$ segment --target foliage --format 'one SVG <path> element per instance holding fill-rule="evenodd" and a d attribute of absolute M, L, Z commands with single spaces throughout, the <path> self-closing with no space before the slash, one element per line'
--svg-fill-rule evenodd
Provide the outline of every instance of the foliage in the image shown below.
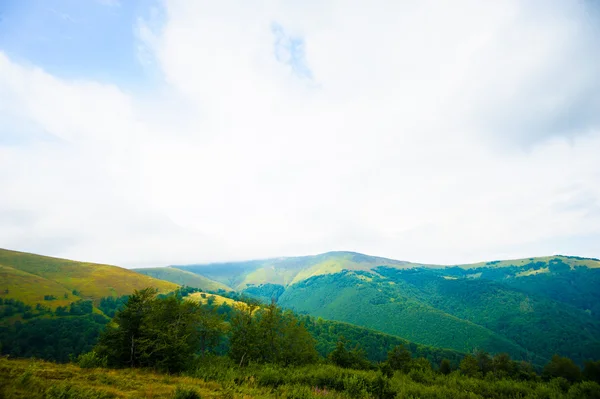
<path fill-rule="evenodd" d="M 108 363 L 106 357 L 102 357 L 98 355 L 96 351 L 89 351 L 91 352 L 84 353 L 78 356 L 76 363 L 82 368 L 90 368 L 107 367 Z"/>
<path fill-rule="evenodd" d="M 583 378 L 587 380 L 594 381 L 598 383 L 600 383 L 600 360 L 596 361 L 587 361 L 584 363 Z"/>
<path fill-rule="evenodd" d="M 329 360 L 334 364 L 340 367 L 358 369 L 368 369 L 372 367 L 366 357 L 366 352 L 357 344 L 354 348 L 350 349 L 347 348 L 348 344 L 347 340 L 341 335 L 335 348 L 328 356 Z"/>
<path fill-rule="evenodd" d="M 571 382 L 573 382 L 581 380 L 581 371 L 579 368 L 571 359 L 557 355 L 554 355 L 551 360 L 544 368 L 543 372 L 543 376 L 547 378 L 556 378 L 561 377 Z"/>
<path fill-rule="evenodd" d="M 442 359 L 439 369 L 440 373 L 447 375 L 452 371 L 452 367 L 449 360 L 447 359 Z"/>
<path fill-rule="evenodd" d="M 408 371 L 412 358 L 411 353 L 402 345 L 400 345 L 395 347 L 388 353 L 387 362 L 393 370 Z"/>
<path fill-rule="evenodd" d="M 237 306 L 231 319 L 230 347 L 229 352 L 230 357 L 241 365 L 252 362 L 291 365 L 314 363 L 318 356 L 315 346 L 315 342 L 303 324 L 290 312 L 285 312 L 273 302 L 270 306 L 260 308 L 256 302 Z"/>
<path fill-rule="evenodd" d="M 72 357 L 91 350 L 108 320 L 102 316 L 94 314 L 89 314 L 82 316 L 74 316 L 55 318 L 38 318 L 22 322 L 0 325 L 0 342 L 2 342 L 2 353 L 15 357 L 32 357 L 63 362 L 67 362 Z"/>
<path fill-rule="evenodd" d="M 176 296 L 157 298 L 155 289 L 149 288 L 132 293 L 122 310 L 117 311 L 113 320 L 114 325 L 109 325 L 103 332 L 96 347 L 99 356 L 106 357 L 109 366 L 118 367 L 128 366 L 133 367 L 151 367 L 175 373 L 186 368 L 191 362 L 195 353 L 200 350 L 202 344 L 209 345 L 211 332 L 198 328 L 199 323 L 205 326 L 211 325 L 218 329 L 217 323 L 207 324 L 206 319 L 217 318 L 214 314 L 193 301 L 185 301 Z"/>
<path fill-rule="evenodd" d="M 407 374 L 397 371 L 390 379 L 379 371 L 346 369 L 327 364 L 315 364 L 306 366 L 286 367 L 269 364 L 261 365 L 256 363 L 248 367 L 240 367 L 228 358 L 206 356 L 185 375 L 164 375 L 145 370 L 129 369 L 113 370 L 98 368 L 85 370 L 71 364 L 59 365 L 40 361 L 12 360 L 0 357 L 0 398 L 43 398 L 47 397 L 106 398 L 112 397 L 135 398 L 145 397 L 172 398 L 193 391 L 200 397 L 313 398 L 328 397 L 334 399 L 365 398 L 496 398 L 554 398 L 587 399 L 598 398 L 600 387 L 596 382 L 588 381 L 570 383 L 562 378 L 556 378 L 548 382 L 542 380 L 524 381 L 506 378 L 473 378 L 454 372 L 446 375 L 432 371 L 411 371 Z"/>

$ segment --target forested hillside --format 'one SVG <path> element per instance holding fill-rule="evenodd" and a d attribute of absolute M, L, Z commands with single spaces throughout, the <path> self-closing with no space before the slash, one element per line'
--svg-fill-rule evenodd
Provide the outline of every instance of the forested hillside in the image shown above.
<path fill-rule="evenodd" d="M 282 306 L 317 316 L 344 321 L 400 336 L 414 342 L 466 351 L 482 348 L 491 352 L 506 351 L 516 357 L 542 363 L 555 353 L 574 358 L 580 363 L 600 352 L 599 340 L 600 264 L 599 260 L 576 257 L 558 256 L 487 262 L 455 266 L 427 265 L 374 257 L 350 252 L 331 252 L 311 257 L 284 258 L 223 264 L 183 266 L 179 268 L 211 277 L 242 290 L 246 294 L 266 302 L 276 299 Z"/>
<path fill-rule="evenodd" d="M 492 356 L 484 351 L 463 355 L 438 350 L 439 357 L 433 364 L 429 358 L 415 355 L 402 343 L 393 345 L 378 363 L 370 362 L 362 345 L 352 343 L 339 333 L 355 333 L 370 342 L 389 338 L 376 334 L 362 334 L 352 326 L 300 318 L 274 304 L 264 305 L 249 300 L 245 303 L 221 301 L 207 299 L 205 305 L 185 298 L 194 289 L 186 289 L 167 295 L 157 295 L 154 289 L 148 288 L 135 293 L 120 303 L 110 324 L 104 329 L 92 350 L 73 359 L 75 364 L 59 365 L 43 362 L 27 362 L 0 358 L 0 396 L 7 398 L 76 398 L 81 399 L 126 397 L 183 398 L 217 397 L 314 398 L 329 397 L 342 399 L 367 398 L 387 399 L 402 398 L 552 398 L 591 399 L 600 396 L 600 361 L 589 362 L 581 369 L 569 359 L 556 356 L 536 372 L 530 363 L 511 359 L 508 354 L 500 353 Z M 325 358 L 319 358 L 316 339 L 310 333 L 310 324 L 324 335 L 338 335 L 335 345 Z M 222 356 L 216 355 L 223 341 L 228 342 Z M 457 358 L 453 362 L 446 355 Z"/>

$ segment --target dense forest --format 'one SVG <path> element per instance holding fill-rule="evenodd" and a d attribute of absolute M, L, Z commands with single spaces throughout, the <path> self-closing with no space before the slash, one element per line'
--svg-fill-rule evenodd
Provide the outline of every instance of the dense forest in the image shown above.
<path fill-rule="evenodd" d="M 555 355 L 539 370 L 529 362 L 513 360 L 507 353 L 490 354 L 482 350 L 464 356 L 456 352 L 430 349 L 385 341 L 386 336 L 362 331 L 358 328 L 342 323 L 333 323 L 298 315 L 282 309 L 274 302 L 267 304 L 248 299 L 233 306 L 203 303 L 185 299 L 188 294 L 198 290 L 186 288 L 171 294 L 158 295 L 153 288 L 136 291 L 132 296 L 100 301 L 107 314 L 114 313 L 112 321 L 98 330 L 79 324 L 94 317 L 93 313 L 79 314 L 75 305 L 73 315 L 51 318 L 41 316 L 20 324 L 51 322 L 68 324 L 67 330 L 100 332 L 89 335 L 78 334 L 80 341 L 96 342 L 76 357 L 76 344 L 65 345 L 70 336 L 53 337 L 57 347 L 66 352 L 72 350 L 70 359 L 84 369 L 109 368 L 121 369 L 144 368 L 164 373 L 188 375 L 206 381 L 231 382 L 243 390 L 254 384 L 270 389 L 268 396 L 274 392 L 287 397 L 321 397 L 325 391 L 352 398 L 437 397 L 553 397 L 591 398 L 600 396 L 600 361 L 586 361 L 582 369 L 570 359 Z M 6 392 L 27 391 L 5 380 L 1 385 Z M 33 310 L 9 300 L 9 305 L 24 312 Z M 195 395 L 194 389 L 181 389 L 175 395 Z M 319 353 L 319 345 L 330 351 L 324 356 Z M 389 347 L 383 358 L 380 348 Z M 367 347 L 372 358 L 378 357 L 377 362 L 368 358 Z M 55 360 L 64 360 L 61 351 Z M 55 388 L 47 388 L 42 397 Z M 42 325 L 30 324 L 41 330 Z M 81 396 L 55 396 L 60 397 L 87 397 Z"/>

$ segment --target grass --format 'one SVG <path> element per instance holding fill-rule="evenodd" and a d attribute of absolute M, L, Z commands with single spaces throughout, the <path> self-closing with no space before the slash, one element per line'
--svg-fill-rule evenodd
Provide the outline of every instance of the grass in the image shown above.
<path fill-rule="evenodd" d="M 547 266 L 552 259 L 559 259 L 573 268 L 576 267 L 600 268 L 600 261 L 594 259 L 573 257 L 557 255 L 558 256 L 549 256 L 506 260 L 486 262 L 480 262 L 471 264 L 457 265 L 462 268 L 469 269 L 484 267 L 489 267 L 498 268 L 515 266 L 520 267 L 534 263 L 542 262 Z"/>
<path fill-rule="evenodd" d="M 13 298 L 28 304 L 42 303 L 49 308 L 54 309 L 59 306 L 65 306 L 80 298 L 72 295 L 73 293 L 60 284 L 54 281 L 26 272 L 6 266 L 0 264 L 0 297 L 5 298 Z M 53 295 L 57 300 L 47 301 L 43 300 L 45 295 Z M 8 293 L 4 292 L 8 289 Z"/>
<path fill-rule="evenodd" d="M 217 291 L 220 289 L 227 291 L 232 291 L 231 288 L 224 284 L 194 273 L 171 267 L 158 267 L 156 268 L 151 268 L 131 269 L 137 272 L 154 278 L 171 282 L 177 284 L 201 289 L 205 291 Z"/>
<path fill-rule="evenodd" d="M 507 398 L 588 399 L 600 397 L 600 385 L 588 381 L 571 385 L 560 379 L 545 382 L 538 380 L 516 381 L 488 375 L 484 378 L 469 378 L 455 371 L 446 376 L 429 370 L 414 370 L 407 374 L 396 372 L 389 380 L 377 372 L 342 369 L 336 366 L 320 364 L 295 368 L 285 368 L 269 365 L 239 368 L 226 358 L 209 358 L 204 362 L 199 362 L 196 368 L 187 376 L 159 374 L 148 370 L 126 369 L 117 370 L 101 369 L 82 369 L 72 364 L 56 364 L 42 361 L 0 359 L 0 397 L 7 399 L 22 398 L 70 398 L 85 399 L 124 398 L 218 398 L 235 399 L 258 398 L 289 399 L 367 399 L 371 398 L 402 399 L 416 398 L 447 399 Z"/>
<path fill-rule="evenodd" d="M 43 300 L 43 296 L 52 294 L 59 298 L 76 290 L 81 298 L 86 299 L 98 300 L 102 297 L 128 295 L 136 289 L 142 289 L 146 287 L 155 287 L 161 292 L 169 292 L 178 288 L 177 284 L 142 275 L 133 271 L 115 266 L 74 261 L 8 250 L 0 249 L 0 265 L 4 265 L 0 272 L 0 293 L 5 289 L 9 289 L 8 297 L 16 298 L 26 303 L 33 303 L 40 302 L 39 297 Z"/>
<path fill-rule="evenodd" d="M 75 398 L 80 399 L 129 398 L 153 398 L 225 398 L 229 399 L 266 398 L 282 399 L 287 398 L 310 398 L 313 390 L 309 387 L 285 387 L 279 389 L 259 383 L 257 376 L 240 373 L 229 373 L 230 378 L 216 378 L 212 380 L 200 377 L 160 374 L 149 370 L 131 369 L 114 370 L 108 369 L 83 369 L 73 364 L 57 364 L 49 362 L 30 360 L 10 360 L 0 357 L 0 397 L 7 399 L 20 398 Z M 346 397 L 333 391 L 328 397 L 333 399 Z M 303 395 L 296 395 L 299 391 Z"/>
<path fill-rule="evenodd" d="M 186 297 L 186 299 L 196 301 L 202 304 L 206 304 L 211 296 L 214 298 L 214 304 L 218 306 L 223 305 L 221 304 L 226 304 L 232 307 L 236 305 L 244 307 L 247 305 L 243 302 L 237 301 L 233 299 L 221 296 L 216 294 L 204 293 L 192 293 Z"/>
<path fill-rule="evenodd" d="M 57 364 L 43 361 L 21 360 L 9 360 L 3 357 L 0 361 L 0 397 L 8 399 L 13 398 L 44 398 L 48 397 L 71 398 L 173 398 L 177 390 L 193 390 L 203 398 L 224 397 L 227 389 L 217 382 L 207 382 L 197 378 L 182 376 L 172 376 L 161 374 L 146 370 L 129 369 L 121 370 L 99 369 L 84 369 L 72 364 Z"/>

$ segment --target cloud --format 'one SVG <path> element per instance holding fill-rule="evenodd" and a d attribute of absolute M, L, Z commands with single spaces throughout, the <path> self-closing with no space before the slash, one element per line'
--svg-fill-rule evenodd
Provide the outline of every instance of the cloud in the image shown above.
<path fill-rule="evenodd" d="M 0 210 L 21 222 L 0 227 L 0 246 L 80 259 L 131 265 L 145 265 L 297 255 L 344 249 L 415 261 L 453 263 L 560 252 L 599 257 L 593 237 L 600 239 L 600 120 L 600 61 L 595 51 L 598 35 L 588 3 L 555 1 L 543 5 L 532 2 L 376 2 L 366 8 L 362 2 L 215 2 L 172 0 L 152 17 L 135 21 L 141 60 L 160 75 L 162 83 L 139 92 L 97 82 L 63 80 L 0 54 L 0 115 L 8 115 L 0 127 L 0 182 L 6 194 L 0 197 Z"/>

